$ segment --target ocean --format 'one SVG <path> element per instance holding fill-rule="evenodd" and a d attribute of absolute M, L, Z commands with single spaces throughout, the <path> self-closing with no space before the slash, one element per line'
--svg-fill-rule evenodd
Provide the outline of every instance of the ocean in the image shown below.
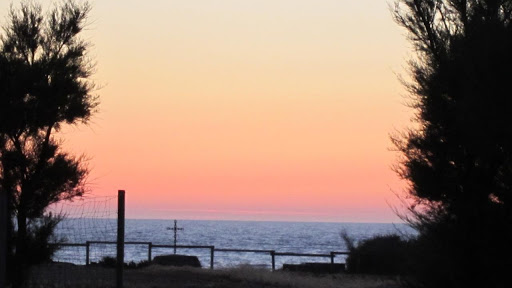
<path fill-rule="evenodd" d="M 177 225 L 184 230 L 177 230 L 177 245 L 206 246 L 213 246 L 217 249 L 245 249 L 308 254 L 328 254 L 332 252 L 348 251 L 346 246 L 340 235 L 343 230 L 357 242 L 376 235 L 397 234 L 404 236 L 413 235 L 414 231 L 405 224 L 377 223 L 323 223 L 301 222 L 265 222 L 178 220 Z M 59 225 L 56 231 L 57 238 L 66 243 L 84 243 L 88 241 L 116 241 L 116 219 L 94 219 L 80 218 L 78 219 L 65 219 Z M 149 220 L 127 219 L 125 227 L 125 242 L 151 242 L 155 245 L 173 245 L 174 241 L 173 220 Z M 271 256 L 267 253 L 254 253 L 248 252 L 240 253 L 215 251 L 214 262 L 215 268 L 248 265 L 271 268 Z M 64 247 L 54 255 L 54 261 L 68 262 L 85 265 L 86 247 Z M 139 262 L 148 259 L 148 244 L 125 245 L 125 262 Z M 106 256 L 116 256 L 116 246 L 109 244 L 90 244 L 90 262 L 97 262 Z M 330 262 L 329 258 L 310 257 L 276 256 L 276 268 L 280 268 L 285 263 L 322 262 Z M 198 257 L 203 267 L 210 267 L 210 249 L 193 249 L 177 248 L 177 254 L 194 255 Z M 152 256 L 175 253 L 172 248 L 152 248 Z M 335 263 L 344 263 L 346 257 L 338 254 L 335 258 Z"/>

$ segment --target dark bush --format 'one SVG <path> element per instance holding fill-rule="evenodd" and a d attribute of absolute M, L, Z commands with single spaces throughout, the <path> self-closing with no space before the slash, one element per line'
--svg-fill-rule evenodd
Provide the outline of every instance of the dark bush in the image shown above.
<path fill-rule="evenodd" d="M 410 244 L 408 240 L 403 240 L 397 235 L 392 235 L 378 236 L 363 241 L 356 246 L 354 245 L 352 240 L 346 235 L 342 235 L 349 249 L 350 254 L 346 260 L 346 268 L 349 273 L 364 273 L 369 274 L 392 275 L 405 274 L 408 260 L 408 252 L 410 248 Z"/>
<path fill-rule="evenodd" d="M 106 256 L 105 255 L 98 263 L 99 265 L 104 267 L 115 268 L 117 263 L 117 261 L 116 257 Z"/>
<path fill-rule="evenodd" d="M 124 263 L 124 267 L 130 269 L 135 269 L 137 268 L 137 264 L 133 261 L 131 261 L 127 263 Z"/>
<path fill-rule="evenodd" d="M 19 235 L 12 226 L 9 227 L 10 231 L 10 238 L 7 239 L 8 247 L 6 262 L 10 264 L 6 268 L 7 272 L 6 274 L 8 283 L 13 283 L 20 280 L 14 277 L 22 277 L 23 273 L 17 269 L 21 267 L 33 266 L 38 264 L 51 262 L 52 256 L 60 247 L 49 243 L 59 243 L 65 240 L 57 237 L 53 234 L 56 227 L 62 218 L 58 216 L 49 213 L 45 216 L 27 221 L 27 230 L 25 234 L 24 241 L 26 244 L 26 258 L 21 258 L 15 253 L 16 249 L 15 243 L 19 240 Z M 15 225 L 15 223 L 10 223 L 10 225 Z"/>
<path fill-rule="evenodd" d="M 62 217 L 53 215 L 50 212 L 49 214 L 38 219 L 32 219 L 27 226 L 27 235 L 26 239 L 27 243 L 27 249 L 29 257 L 28 260 L 28 264 L 35 265 L 46 262 L 50 262 L 53 255 L 60 247 L 57 245 L 51 245 L 50 242 L 59 243 L 65 239 L 60 239 L 55 236 L 54 233 L 55 228 L 62 219 Z"/>
<path fill-rule="evenodd" d="M 142 260 L 144 261 L 141 261 L 137 263 L 136 264 L 135 268 L 142 268 L 147 267 L 151 265 L 151 262 L 146 260 Z"/>
<path fill-rule="evenodd" d="M 116 267 L 117 261 L 116 257 L 109 256 L 105 256 L 97 263 L 92 262 L 103 267 L 114 268 Z M 133 261 L 127 262 L 129 263 L 124 263 L 124 268 L 131 269 L 136 269 L 143 268 L 148 266 L 152 263 L 146 260 L 144 260 L 137 263 Z"/>

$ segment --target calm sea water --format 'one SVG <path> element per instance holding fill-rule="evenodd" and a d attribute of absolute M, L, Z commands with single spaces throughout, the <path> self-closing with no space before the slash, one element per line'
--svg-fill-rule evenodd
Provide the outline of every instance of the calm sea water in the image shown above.
<path fill-rule="evenodd" d="M 344 230 L 357 242 L 374 236 L 395 233 L 403 235 L 411 235 L 415 231 L 403 224 L 361 223 L 321 223 L 299 222 L 264 222 L 179 220 L 177 226 L 184 229 L 177 232 L 177 245 L 212 246 L 228 249 L 252 249 L 273 250 L 280 252 L 328 254 L 332 251 L 347 251 L 346 246 L 339 234 Z M 83 219 L 65 219 L 57 229 L 57 235 L 70 243 L 85 243 L 85 241 L 116 241 L 116 219 Z M 168 229 L 174 226 L 173 220 L 133 220 L 126 220 L 125 241 L 150 242 L 154 244 L 170 245 L 174 244 L 174 232 Z M 263 267 L 271 267 L 271 258 L 269 254 L 221 252 L 215 251 L 214 267 L 229 267 L 248 264 Z M 85 264 L 85 247 L 66 247 L 55 254 L 54 260 L 79 264 Z M 125 252 L 125 261 L 139 262 L 148 258 L 148 245 L 126 245 Z M 105 256 L 115 256 L 116 250 L 115 245 L 93 244 L 90 250 L 91 261 L 98 261 Z M 318 258 L 282 256 L 276 256 L 276 267 L 281 267 L 283 263 L 320 262 L 329 262 L 329 258 Z M 194 255 L 198 256 L 203 267 L 209 267 L 210 259 L 210 251 L 206 249 L 178 249 L 177 254 Z M 172 248 L 153 248 L 152 256 L 174 253 Z M 335 262 L 344 264 L 345 256 L 336 256 Z"/>

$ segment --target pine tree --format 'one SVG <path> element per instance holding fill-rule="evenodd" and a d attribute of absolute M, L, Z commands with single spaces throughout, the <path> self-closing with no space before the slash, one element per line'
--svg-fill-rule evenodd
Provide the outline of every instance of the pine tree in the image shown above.
<path fill-rule="evenodd" d="M 88 4 L 77 4 L 68 0 L 47 13 L 43 13 L 41 6 L 32 2 L 23 2 L 17 9 L 12 6 L 0 43 L 0 191 L 7 194 L 9 206 L 8 210 L 11 218 L 9 242 L 12 246 L 8 260 L 9 275 L 14 277 L 14 285 L 19 287 L 23 278 L 23 273 L 29 265 L 48 259 L 54 249 L 47 243 L 59 218 L 47 213 L 47 207 L 56 202 L 82 196 L 85 191 L 84 183 L 88 170 L 82 157 L 76 157 L 63 151 L 59 142 L 54 135 L 65 124 L 86 123 L 95 111 L 99 100 L 92 93 L 94 86 L 89 79 L 93 68 L 87 54 L 88 43 L 78 37 L 85 24 L 86 17 L 90 9 Z"/>
<path fill-rule="evenodd" d="M 512 266 L 512 159 L 512 0 L 397 0 L 395 4 L 394 16 L 399 25 L 406 29 L 417 54 L 416 58 L 410 61 L 411 81 L 407 86 L 412 97 L 411 103 L 416 112 L 417 128 L 408 130 L 392 139 L 403 157 L 396 170 L 410 184 L 407 193 L 410 205 L 407 220 L 418 229 L 420 235 L 417 241 L 416 283 L 428 287 L 464 287 L 476 285 L 482 287 L 512 287 L 507 275 Z"/>

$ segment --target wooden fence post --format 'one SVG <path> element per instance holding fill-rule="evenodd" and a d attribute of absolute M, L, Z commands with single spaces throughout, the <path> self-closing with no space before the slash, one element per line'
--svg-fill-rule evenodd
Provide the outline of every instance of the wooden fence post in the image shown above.
<path fill-rule="evenodd" d="M 90 263 L 90 242 L 88 241 L 86 241 L 86 265 L 87 267 Z"/>
<path fill-rule="evenodd" d="M 334 259 L 335 255 L 334 252 L 330 252 L 331 265 L 330 266 L 331 273 L 334 273 L 335 269 L 334 264 Z"/>
<path fill-rule="evenodd" d="M 125 220 L 125 190 L 118 190 L 118 217 L 117 224 L 118 224 L 117 231 L 117 252 L 116 275 L 116 288 L 123 288 L 123 283 L 124 249 L 124 242 Z"/>
<path fill-rule="evenodd" d="M 273 250 L 269 253 L 271 254 L 272 262 L 272 271 L 275 271 L 275 251 Z"/>
<path fill-rule="evenodd" d="M 151 241 L 148 245 L 148 262 L 151 262 L 152 260 L 152 243 Z"/>
<path fill-rule="evenodd" d="M 212 269 L 213 271 L 214 267 L 214 252 L 215 248 L 216 247 L 212 246 L 210 248 L 210 255 L 211 253 L 210 257 L 211 255 L 210 260 L 210 269 Z"/>

